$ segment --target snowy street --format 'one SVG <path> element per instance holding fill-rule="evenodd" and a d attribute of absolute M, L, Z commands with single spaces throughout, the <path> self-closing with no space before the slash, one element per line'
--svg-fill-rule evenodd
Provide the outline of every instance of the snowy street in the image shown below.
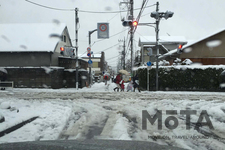
<path fill-rule="evenodd" d="M 7 91 L 0 91 L 0 115 L 5 116 L 5 122 L 0 123 L 0 132 L 33 117 L 39 117 L 14 131 L 0 137 L 0 143 L 29 141 L 56 140 L 89 139 L 103 139 L 124 140 L 147 141 L 163 145 L 167 145 L 174 146 L 186 149 L 199 149 L 204 150 L 208 149 L 221 150 L 225 148 L 225 93 L 213 92 L 150 92 L 144 91 L 140 92 L 114 92 L 113 89 L 115 86 L 112 82 L 107 89 L 104 83 L 96 83 L 91 88 L 75 89 L 61 89 L 57 90 L 49 89 L 15 89 Z M 158 130 L 158 121 L 156 120 L 153 125 L 147 120 L 147 130 L 143 130 L 142 125 L 142 111 L 145 110 L 151 115 L 155 115 L 158 110 L 162 110 L 162 130 Z M 198 131 L 194 128 L 202 110 L 206 110 L 212 123 L 214 130 L 210 129 L 206 126 L 200 126 Z M 166 110 L 176 110 L 178 115 L 174 115 L 178 120 L 178 125 L 176 129 L 168 129 L 165 125 L 166 118 L 171 115 L 166 114 Z M 191 127 L 188 131 L 186 128 L 186 116 L 181 114 L 179 110 L 196 110 L 197 114 L 191 115 Z"/>

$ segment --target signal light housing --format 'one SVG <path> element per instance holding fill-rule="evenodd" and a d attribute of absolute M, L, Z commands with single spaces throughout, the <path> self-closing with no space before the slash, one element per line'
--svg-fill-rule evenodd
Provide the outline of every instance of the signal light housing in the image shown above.
<path fill-rule="evenodd" d="M 133 23 L 132 23 L 135 28 L 138 24 L 138 22 L 137 21 L 133 21 Z"/>
<path fill-rule="evenodd" d="M 182 51 L 183 45 L 181 44 L 179 44 L 177 49 L 177 53 L 180 54 L 184 51 Z"/>
<path fill-rule="evenodd" d="M 179 44 L 181 45 L 178 45 L 178 49 L 182 49 L 183 45 Z"/>
<path fill-rule="evenodd" d="M 133 21 L 129 20 L 127 21 L 123 21 L 122 24 L 124 26 L 131 26 L 129 27 L 133 26 L 135 27 L 139 24 L 138 23 L 137 21 Z"/>
<path fill-rule="evenodd" d="M 62 52 L 66 49 L 64 47 L 60 47 L 60 49 Z"/>

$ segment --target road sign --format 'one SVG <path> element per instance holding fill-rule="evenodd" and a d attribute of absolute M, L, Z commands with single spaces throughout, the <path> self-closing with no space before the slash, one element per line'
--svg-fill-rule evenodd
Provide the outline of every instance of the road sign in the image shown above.
<path fill-rule="evenodd" d="M 87 64 L 89 65 L 87 66 L 92 68 L 93 66 L 93 62 L 92 64 Z"/>
<path fill-rule="evenodd" d="M 147 66 L 147 69 L 150 70 L 151 68 L 151 66 Z"/>
<path fill-rule="evenodd" d="M 90 58 L 91 54 L 92 53 L 87 53 L 87 57 L 88 55 Z"/>
<path fill-rule="evenodd" d="M 88 63 L 91 64 L 93 63 L 92 60 L 88 60 Z"/>
<path fill-rule="evenodd" d="M 109 38 L 109 23 L 97 23 L 98 38 L 99 39 L 104 39 Z"/>
<path fill-rule="evenodd" d="M 88 46 L 87 51 L 90 52 L 91 50 L 90 46 L 89 48 Z"/>
<path fill-rule="evenodd" d="M 152 63 L 149 61 L 148 63 L 147 61 L 147 66 L 151 66 Z"/>

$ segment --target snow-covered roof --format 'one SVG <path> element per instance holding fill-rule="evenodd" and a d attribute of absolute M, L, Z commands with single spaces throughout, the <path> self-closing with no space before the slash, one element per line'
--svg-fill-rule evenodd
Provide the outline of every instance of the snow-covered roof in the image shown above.
<path fill-rule="evenodd" d="M 163 44 L 172 43 L 185 43 L 187 42 L 185 37 L 181 36 L 159 36 L 159 43 Z M 139 46 L 143 45 L 141 44 L 145 45 L 149 45 L 157 43 L 156 42 L 156 37 L 154 36 L 141 36 L 139 39 Z"/>
<path fill-rule="evenodd" d="M 65 29 L 66 25 L 62 23 L 58 24 L 50 23 L 28 23 L 24 24 L 0 24 L 0 52 L 32 52 L 30 51 L 37 52 L 53 52 L 56 46 L 56 45 L 60 39 L 58 38 L 51 38 L 50 35 L 62 35 L 63 30 Z"/>
<path fill-rule="evenodd" d="M 220 29 L 211 34 L 204 37 L 198 40 L 186 43 L 188 44 L 184 46 L 183 49 L 184 49 L 193 45 L 206 39 L 210 37 L 220 33 L 224 31 L 225 31 L 225 28 L 221 29 Z"/>
<path fill-rule="evenodd" d="M 225 28 L 218 30 L 215 32 L 207 36 L 195 41 L 192 41 L 188 42 L 185 46 L 184 45 L 182 49 L 188 48 L 189 47 L 206 39 L 210 37 L 220 33 L 224 31 L 225 31 Z M 172 54 L 177 54 L 177 49 L 173 49 L 175 50 L 172 50 L 165 54 L 159 57 L 159 59 L 165 58 L 167 56 L 174 55 Z"/>

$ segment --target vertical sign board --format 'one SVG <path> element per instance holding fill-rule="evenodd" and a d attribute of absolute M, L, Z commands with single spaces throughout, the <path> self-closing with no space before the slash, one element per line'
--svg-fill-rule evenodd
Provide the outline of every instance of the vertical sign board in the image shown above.
<path fill-rule="evenodd" d="M 99 39 L 104 39 L 109 38 L 109 23 L 97 23 L 97 28 L 98 34 L 97 32 L 98 38 Z"/>

